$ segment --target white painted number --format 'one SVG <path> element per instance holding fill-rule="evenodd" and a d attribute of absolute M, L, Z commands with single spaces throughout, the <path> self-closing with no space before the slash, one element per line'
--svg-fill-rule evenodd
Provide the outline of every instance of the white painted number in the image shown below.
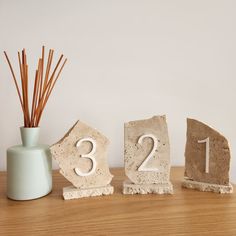
<path fill-rule="evenodd" d="M 209 159 L 210 153 L 208 152 L 210 152 L 209 137 L 203 140 L 198 140 L 198 143 L 206 143 L 206 154 L 205 169 L 205 173 L 209 173 Z"/>
<path fill-rule="evenodd" d="M 153 141 L 153 147 L 151 151 L 147 157 L 142 163 L 139 167 L 138 170 L 139 171 L 159 171 L 159 169 L 157 168 L 152 167 L 150 168 L 146 167 L 146 165 L 151 157 L 153 156 L 158 146 L 158 141 L 156 137 L 152 134 L 148 134 L 140 136 L 138 140 L 138 144 L 142 145 L 143 139 L 146 138 L 151 138 Z"/>
<path fill-rule="evenodd" d="M 94 156 L 93 156 L 96 151 L 96 141 L 94 139 L 90 138 L 84 138 L 80 140 L 79 140 L 76 145 L 76 147 L 79 147 L 80 146 L 82 142 L 90 142 L 92 144 L 92 148 L 90 152 L 87 154 L 82 154 L 81 157 L 90 159 L 92 163 L 92 168 L 87 173 L 81 172 L 79 168 L 76 168 L 74 169 L 76 174 L 80 176 L 88 176 L 90 175 L 95 171 L 97 164 L 95 159 Z"/>

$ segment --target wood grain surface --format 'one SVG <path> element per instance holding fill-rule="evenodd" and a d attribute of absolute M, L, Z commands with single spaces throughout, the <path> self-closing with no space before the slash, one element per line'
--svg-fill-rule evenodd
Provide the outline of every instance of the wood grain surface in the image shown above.
<path fill-rule="evenodd" d="M 0 235 L 65 235 L 169 235 L 236 235 L 236 194 L 220 195 L 220 194 L 201 192 L 181 188 L 181 181 L 183 177 L 183 167 L 174 167 L 171 171 L 171 178 L 174 185 L 174 195 L 122 195 L 122 183 L 125 178 L 123 168 L 112 169 L 111 171 L 115 176 L 112 183 L 115 187 L 115 191 L 114 195 L 66 201 L 62 200 L 62 187 L 70 185 L 56 170 L 53 174 L 54 185 L 52 193 L 47 196 L 40 199 L 29 201 L 13 201 L 6 198 L 6 172 L 0 172 Z"/>

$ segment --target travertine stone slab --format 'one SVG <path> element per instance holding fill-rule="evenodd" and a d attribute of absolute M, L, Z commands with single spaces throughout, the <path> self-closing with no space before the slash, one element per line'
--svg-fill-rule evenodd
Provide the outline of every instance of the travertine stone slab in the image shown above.
<path fill-rule="evenodd" d="M 133 183 L 129 180 L 123 182 L 123 194 L 151 194 L 149 193 L 156 194 L 173 194 L 173 187 L 171 183 L 169 182 L 165 183 L 149 184 L 135 184 Z"/>
<path fill-rule="evenodd" d="M 187 139 L 185 153 L 185 176 L 191 180 L 201 182 L 222 185 L 229 185 L 229 179 L 230 157 L 230 150 L 229 145 L 227 139 L 218 132 L 212 128 L 201 122 L 193 119 L 187 119 Z M 199 143 L 199 140 L 203 140 L 209 137 L 209 173 L 206 172 L 206 143 Z"/>
<path fill-rule="evenodd" d="M 109 141 L 106 137 L 95 129 L 85 124 L 80 121 L 78 121 L 66 134 L 60 141 L 53 145 L 50 149 L 53 157 L 57 162 L 60 168 L 60 173 L 76 187 L 79 188 L 95 188 L 107 186 L 111 181 L 113 177 L 110 172 L 107 160 L 107 153 L 108 149 Z M 76 167 L 83 173 L 87 173 L 91 171 L 92 167 L 95 166 L 90 159 L 82 156 L 90 153 L 96 162 L 96 167 L 93 173 L 87 176 L 81 176 L 76 173 Z M 90 141 L 82 141 L 78 147 L 78 142 L 85 138 L 93 139 L 96 143 L 95 147 Z M 91 151 L 94 150 L 94 153 Z"/>
<path fill-rule="evenodd" d="M 103 187 L 94 188 L 80 189 L 73 187 L 75 186 L 70 186 L 63 188 L 63 196 L 65 200 L 78 199 L 78 198 L 89 197 L 105 195 L 108 195 L 113 194 L 114 190 L 113 186 L 112 186 L 109 184 Z"/>
<path fill-rule="evenodd" d="M 124 149 L 124 156 L 125 172 L 128 177 L 133 183 L 138 184 L 144 184 L 165 183 L 169 182 L 170 168 L 170 152 L 168 132 L 166 120 L 166 116 L 155 116 L 149 119 L 133 121 L 124 124 L 124 141 L 125 145 Z M 143 171 L 137 170 L 141 165 L 147 158 L 147 157 L 153 149 L 154 145 L 154 140 L 147 137 L 143 139 L 141 144 L 138 142 L 141 136 L 152 134 L 157 140 L 157 147 L 153 154 L 148 161 L 145 166 L 149 171 Z M 158 171 L 152 171 L 150 170 L 154 168 L 158 168 Z"/>
<path fill-rule="evenodd" d="M 200 191 L 208 191 L 218 193 L 224 194 L 227 193 L 232 193 L 233 191 L 233 187 L 230 183 L 227 185 L 222 185 L 207 183 L 200 182 L 194 181 L 191 180 L 186 178 L 182 183 L 182 186 L 186 188 L 199 190 Z"/>

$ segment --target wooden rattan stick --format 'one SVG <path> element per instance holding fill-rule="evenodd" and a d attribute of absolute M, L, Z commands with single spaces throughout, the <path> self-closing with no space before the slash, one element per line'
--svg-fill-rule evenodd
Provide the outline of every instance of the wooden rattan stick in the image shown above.
<path fill-rule="evenodd" d="M 42 50 L 42 61 L 41 70 L 40 83 L 39 98 L 41 98 L 42 94 L 43 79 L 43 77 L 44 73 L 43 75 L 44 69 L 44 56 L 45 48 L 43 45 Z"/>
<path fill-rule="evenodd" d="M 16 77 L 13 70 L 12 66 L 5 50 L 4 53 L 11 71 L 12 76 L 15 84 L 20 101 L 23 112 L 24 118 L 24 127 L 38 127 L 41 117 L 46 105 L 49 98 L 56 83 L 67 60 L 66 58 L 64 62 L 61 67 L 60 65 L 63 57 L 63 55 L 61 55 L 51 75 L 50 74 L 54 51 L 50 48 L 49 52 L 46 66 L 45 75 L 44 74 L 44 68 L 45 48 L 43 45 L 42 50 L 42 55 L 38 62 L 38 66 L 35 74 L 33 90 L 32 97 L 31 110 L 29 107 L 30 103 L 29 94 L 29 79 L 28 70 L 27 57 L 25 49 L 22 50 L 21 55 L 18 51 L 18 60 L 20 71 L 21 86 L 22 92 L 20 92 Z M 60 71 L 57 73 L 58 69 Z"/>
<path fill-rule="evenodd" d="M 18 96 L 19 97 L 23 112 L 24 112 L 22 99 L 21 96 L 17 81 L 13 70 L 12 66 L 8 57 L 7 53 L 4 51 L 5 56 L 7 61 L 10 68 L 11 73 L 13 77 L 15 85 L 17 90 Z"/>
<path fill-rule="evenodd" d="M 48 100 L 55 85 L 61 73 L 62 69 L 63 69 L 65 64 L 67 61 L 67 59 L 65 59 L 64 62 L 61 67 L 58 73 L 58 74 L 55 79 L 53 83 L 52 84 L 52 85 L 49 90 L 49 91 L 46 96 L 45 100 L 43 104 L 43 106 L 41 110 L 41 112 L 37 121 L 36 125 L 38 126 L 39 123 L 41 118 L 42 113 L 46 105 Z"/>

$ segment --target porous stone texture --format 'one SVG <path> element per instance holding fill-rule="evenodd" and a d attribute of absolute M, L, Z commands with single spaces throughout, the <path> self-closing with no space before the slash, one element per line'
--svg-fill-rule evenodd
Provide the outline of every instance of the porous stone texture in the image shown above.
<path fill-rule="evenodd" d="M 133 183 L 138 184 L 144 184 L 165 183 L 169 182 L 170 168 L 170 152 L 168 132 L 166 120 L 166 116 L 155 116 L 149 119 L 133 121 L 124 124 L 124 158 L 125 172 L 128 177 Z M 159 171 L 137 171 L 140 166 L 150 153 L 153 147 L 153 140 L 150 138 L 145 138 L 140 146 L 139 142 L 138 144 L 139 137 L 146 134 L 153 134 L 158 140 L 158 146 L 153 156 L 151 157 L 146 166 L 150 168 L 158 168 Z"/>
<path fill-rule="evenodd" d="M 161 194 L 173 194 L 173 187 L 171 183 L 169 182 L 165 183 L 149 184 L 135 184 L 133 183 L 129 180 L 123 182 L 123 194 Z"/>
<path fill-rule="evenodd" d="M 107 160 L 107 152 L 109 141 L 106 137 L 95 129 L 85 124 L 78 120 L 75 124 L 66 134 L 60 141 L 55 144 L 51 146 L 50 151 L 51 149 L 52 156 L 57 162 L 60 168 L 60 173 L 76 187 L 79 188 L 96 188 L 106 186 L 110 183 L 113 177 L 110 172 Z M 80 156 L 82 155 L 90 153 L 92 146 L 90 142 L 82 142 L 79 147 L 76 146 L 77 142 L 83 138 L 93 138 L 96 142 L 96 150 L 93 155 L 97 163 L 97 166 L 94 173 L 93 173 L 88 176 L 80 176 L 75 173 L 75 168 L 79 168 L 80 171 L 85 173 L 89 172 L 92 166 L 92 163 L 90 159 Z"/>
<path fill-rule="evenodd" d="M 222 185 L 206 183 L 194 181 L 191 180 L 186 178 L 182 183 L 182 187 L 183 187 L 191 189 L 195 189 L 201 191 L 206 191 L 218 193 L 224 194 L 227 193 L 233 193 L 233 187 L 230 183 L 227 185 Z"/>
<path fill-rule="evenodd" d="M 230 150 L 229 145 L 227 139 L 218 132 L 212 128 L 201 122 L 193 119 L 187 119 L 187 139 L 185 153 L 185 177 L 194 181 L 222 185 L 229 185 L 230 154 Z M 197 143 L 199 140 L 203 140 L 209 137 L 209 146 L 210 150 L 209 155 L 209 173 L 205 173 L 206 161 L 206 144 Z"/>
<path fill-rule="evenodd" d="M 86 197 L 91 197 L 95 196 L 108 195 L 113 194 L 114 190 L 113 186 L 109 185 L 102 187 L 94 188 L 80 189 L 73 187 L 75 186 L 70 186 L 63 188 L 63 198 L 66 200 L 76 199 Z"/>

